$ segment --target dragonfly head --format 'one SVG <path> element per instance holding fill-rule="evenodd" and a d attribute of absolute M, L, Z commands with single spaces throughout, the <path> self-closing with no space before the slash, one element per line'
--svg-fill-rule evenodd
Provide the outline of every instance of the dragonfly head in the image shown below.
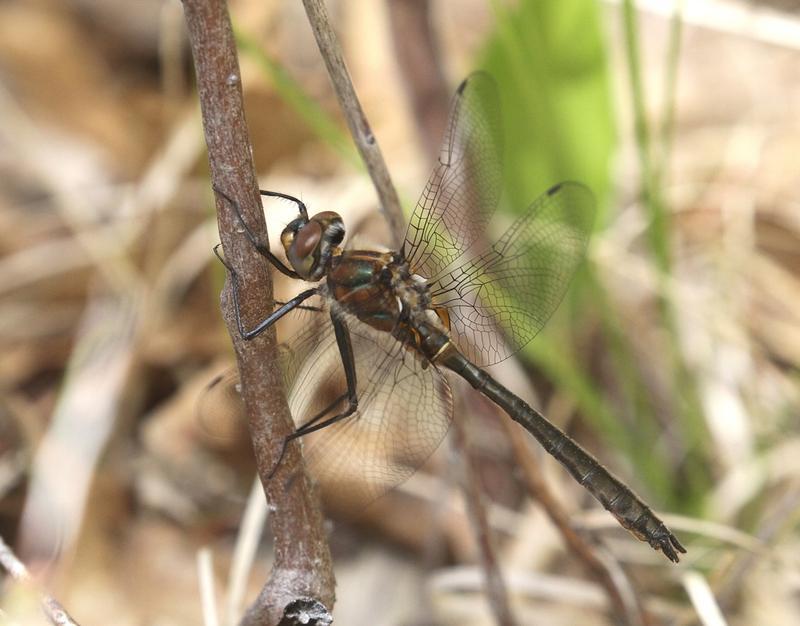
<path fill-rule="evenodd" d="M 345 235 L 344 223 L 340 215 L 331 211 L 317 213 L 309 219 L 301 216 L 289 223 L 281 234 L 281 242 L 284 248 L 288 260 L 297 273 L 306 280 L 315 281 L 320 280 L 326 272 L 331 260 L 339 251 L 339 247 Z"/>

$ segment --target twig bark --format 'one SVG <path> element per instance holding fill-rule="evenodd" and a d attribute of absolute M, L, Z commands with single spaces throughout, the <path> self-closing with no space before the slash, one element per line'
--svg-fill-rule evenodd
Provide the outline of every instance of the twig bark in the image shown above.
<path fill-rule="evenodd" d="M 21 583 L 27 583 L 31 581 L 30 575 L 26 567 L 17 557 L 11 549 L 0 536 L 0 567 L 8 572 L 12 579 Z M 77 622 L 72 618 L 58 601 L 48 594 L 41 594 L 41 605 L 47 619 L 56 626 L 79 626 Z"/>
<path fill-rule="evenodd" d="M 567 546 L 604 590 L 608 596 L 616 621 L 633 626 L 647 626 L 653 622 L 641 604 L 630 583 L 621 571 L 612 573 L 587 540 L 574 529 L 570 523 L 568 515 L 552 493 L 542 476 L 541 466 L 533 457 L 518 426 L 506 418 L 502 421 L 514 451 L 514 455 L 521 470 L 523 480 L 530 496 L 540 504 L 548 517 L 558 530 Z M 618 582 L 615 578 L 615 573 L 617 577 L 623 576 L 623 580 Z"/>
<path fill-rule="evenodd" d="M 487 517 L 483 491 L 481 487 L 479 474 L 474 456 L 471 452 L 464 426 L 457 416 L 451 427 L 452 439 L 461 467 L 459 475 L 466 502 L 466 509 L 476 537 L 483 571 L 485 576 L 487 597 L 497 624 L 504 626 L 514 626 L 517 622 L 512 613 L 505 584 L 498 564 L 491 533 Z"/>
<path fill-rule="evenodd" d="M 441 139 L 444 135 L 450 95 L 430 19 L 430 0 L 387 0 L 390 23 L 399 68 L 408 89 L 419 135 L 427 154 L 435 159 Z"/>
<path fill-rule="evenodd" d="M 344 60 L 338 39 L 331 25 L 323 0 L 302 0 L 320 51 L 325 63 L 341 107 L 344 113 L 351 133 L 361 156 L 365 163 L 378 195 L 382 210 L 388 222 L 395 249 L 399 250 L 405 230 L 403 214 L 398 195 L 390 177 L 380 149 L 357 97 Z"/>
<path fill-rule="evenodd" d="M 279 456 L 283 440 L 293 429 L 277 357 L 275 332 L 270 330 L 249 341 L 242 340 L 236 325 L 229 277 L 221 297 L 223 313 L 236 352 L 242 385 L 242 392 L 259 473 L 271 509 L 270 524 L 274 539 L 275 559 L 270 578 L 241 623 L 248 625 L 279 623 L 285 606 L 300 598 L 313 598 L 330 608 L 334 600 L 334 580 L 330 553 L 317 500 L 306 474 L 298 446 L 290 445 L 275 476 L 270 480 L 269 476 Z M 183 0 L 195 69 L 213 185 L 236 201 L 251 230 L 263 241 L 268 241 L 243 109 L 239 67 L 230 20 L 224 0 Z M 273 305 L 271 277 L 266 263 L 243 234 L 234 209 L 222 196 L 217 194 L 217 212 L 220 237 L 227 262 L 236 272 L 240 287 L 240 303 L 244 320 L 261 320 Z"/>

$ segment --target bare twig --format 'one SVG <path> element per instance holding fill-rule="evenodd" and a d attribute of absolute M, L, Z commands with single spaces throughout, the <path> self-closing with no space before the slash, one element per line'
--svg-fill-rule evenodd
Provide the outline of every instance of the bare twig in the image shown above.
<path fill-rule="evenodd" d="M 513 448 L 515 457 L 522 472 L 523 480 L 530 496 L 540 504 L 544 511 L 561 535 L 566 545 L 581 562 L 600 585 L 608 596 L 614 615 L 620 620 L 624 619 L 625 623 L 633 625 L 650 624 L 651 620 L 639 602 L 631 584 L 627 580 L 621 570 L 612 572 L 598 555 L 588 541 L 572 527 L 567 514 L 556 499 L 542 477 L 542 469 L 534 458 L 520 433 L 519 428 L 509 420 L 503 419 L 503 423 Z"/>
<path fill-rule="evenodd" d="M 32 580 L 26 567 L 17 557 L 11 549 L 0 536 L 0 567 L 7 571 L 13 580 L 22 583 L 28 583 Z M 67 612 L 59 602 L 49 595 L 43 593 L 41 596 L 41 606 L 46 616 L 51 623 L 57 626 L 78 626 L 78 624 Z"/>
<path fill-rule="evenodd" d="M 342 109 L 344 113 L 351 133 L 376 189 L 382 209 L 389 225 L 395 249 L 399 249 L 405 229 L 402 208 L 395 188 L 391 180 L 380 149 L 355 92 L 335 33 L 331 27 L 324 0 L 303 0 L 304 7 Z"/>
<path fill-rule="evenodd" d="M 448 110 L 449 93 L 430 20 L 430 4 L 428 0 L 388 0 L 389 15 L 397 61 L 409 92 L 419 135 L 429 156 L 435 157 L 441 138 L 444 134 Z"/>
<path fill-rule="evenodd" d="M 239 527 L 233 556 L 230 567 L 228 579 L 228 588 L 226 593 L 224 613 L 224 626 L 234 626 L 238 620 L 244 601 L 247 579 L 252 567 L 267 518 L 267 506 L 261 494 L 261 486 L 256 479 L 252 486 L 242 521 Z"/>
<path fill-rule="evenodd" d="M 197 563 L 200 595 L 204 626 L 219 626 L 219 612 L 217 608 L 215 586 L 213 572 L 213 559 L 211 551 L 208 547 L 202 547 L 197 554 Z"/>
<path fill-rule="evenodd" d="M 511 610 L 505 585 L 497 561 L 486 513 L 486 509 L 477 466 L 474 457 L 470 451 L 464 426 L 457 417 L 452 424 L 452 440 L 459 460 L 462 466 L 459 476 L 466 502 L 466 509 L 475 533 L 486 582 L 486 590 L 489 602 L 497 623 L 503 626 L 512 626 L 517 623 Z"/>
<path fill-rule="evenodd" d="M 277 357 L 275 332 L 270 329 L 251 341 L 244 341 L 238 332 L 232 304 L 230 279 L 221 294 L 223 313 L 235 348 L 258 471 L 272 511 L 270 522 L 275 544 L 275 560 L 270 578 L 243 620 L 243 624 L 275 624 L 281 619 L 284 607 L 299 598 L 313 598 L 330 608 L 334 600 L 334 580 L 330 555 L 316 498 L 306 474 L 298 446 L 290 445 L 273 479 L 268 478 L 279 456 L 283 440 L 292 432 L 293 424 L 287 404 Z M 237 202 L 250 230 L 263 241 L 268 241 L 243 110 L 239 66 L 229 17 L 224 0 L 183 0 L 195 69 L 213 185 Z M 217 194 L 217 211 L 220 236 L 227 261 L 236 272 L 242 286 L 240 303 L 245 320 L 255 319 L 271 309 L 273 302 L 270 274 L 264 261 L 241 231 L 234 207 Z"/>

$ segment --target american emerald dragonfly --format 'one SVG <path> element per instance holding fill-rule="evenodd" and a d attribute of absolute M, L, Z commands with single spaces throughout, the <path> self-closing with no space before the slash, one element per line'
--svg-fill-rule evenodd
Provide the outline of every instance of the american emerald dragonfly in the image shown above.
<path fill-rule="evenodd" d="M 584 252 L 593 221 L 594 201 L 591 192 L 581 184 L 566 181 L 547 190 L 489 247 L 483 242 L 501 191 L 502 137 L 499 102 L 494 81 L 481 72 L 466 79 L 456 91 L 439 160 L 411 217 L 403 245 L 399 251 L 358 250 L 344 247 L 345 227 L 339 214 L 327 210 L 310 217 L 303 202 L 286 194 L 264 191 L 260 193 L 294 202 L 300 213 L 281 233 L 288 266 L 262 244 L 247 225 L 237 205 L 222 190 L 216 190 L 233 205 L 252 244 L 280 273 L 313 284 L 250 329 L 244 324 L 238 302 L 239 290 L 245 288 L 229 266 L 238 329 L 244 339 L 254 338 L 290 311 L 301 309 L 313 318 L 282 350 L 283 366 L 296 430 L 284 443 L 303 437 L 306 462 L 314 476 L 325 483 L 349 483 L 356 475 L 360 480 L 342 488 L 359 504 L 366 504 L 408 478 L 427 459 L 446 434 L 453 415 L 453 401 L 445 370 L 460 376 L 522 426 L 629 531 L 676 563 L 685 550 L 676 537 L 640 498 L 567 435 L 482 369 L 514 354 L 539 332 L 560 302 Z"/>

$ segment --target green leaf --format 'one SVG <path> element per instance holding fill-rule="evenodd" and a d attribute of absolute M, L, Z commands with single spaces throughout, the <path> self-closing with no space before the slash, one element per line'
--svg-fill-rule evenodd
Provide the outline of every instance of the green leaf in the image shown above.
<path fill-rule="evenodd" d="M 605 207 L 610 189 L 610 166 L 616 143 L 615 129 L 610 94 L 607 54 L 601 31 L 597 2 L 587 0 L 567 0 L 560 2 L 523 0 L 511 10 L 496 3 L 497 26 L 482 55 L 482 66 L 496 78 L 500 88 L 507 135 L 507 179 L 508 198 L 516 212 L 523 212 L 531 201 L 553 184 L 565 180 L 576 180 L 588 185 L 598 198 L 599 207 Z"/>

